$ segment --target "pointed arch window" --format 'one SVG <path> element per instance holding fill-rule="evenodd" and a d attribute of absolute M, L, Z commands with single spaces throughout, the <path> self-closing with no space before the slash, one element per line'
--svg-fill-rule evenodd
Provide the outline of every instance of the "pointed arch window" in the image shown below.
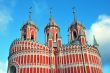
<path fill-rule="evenodd" d="M 47 33 L 47 43 L 49 38 L 49 33 Z"/>
<path fill-rule="evenodd" d="M 34 40 L 34 35 L 31 35 L 31 40 Z"/>
<path fill-rule="evenodd" d="M 26 40 L 26 34 L 23 35 L 24 40 Z"/>
<path fill-rule="evenodd" d="M 33 30 L 31 30 L 31 35 L 30 39 L 33 40 L 36 38 L 34 37 L 35 35 L 35 31 Z"/>
<path fill-rule="evenodd" d="M 23 34 L 23 39 L 26 40 L 26 36 L 27 38 L 26 33 L 26 29 L 23 29 L 22 36 Z"/>
<path fill-rule="evenodd" d="M 73 36 L 75 40 L 77 38 L 77 34 L 76 31 L 73 31 Z"/>
<path fill-rule="evenodd" d="M 58 38 L 58 33 L 56 33 L 56 42 Z"/>

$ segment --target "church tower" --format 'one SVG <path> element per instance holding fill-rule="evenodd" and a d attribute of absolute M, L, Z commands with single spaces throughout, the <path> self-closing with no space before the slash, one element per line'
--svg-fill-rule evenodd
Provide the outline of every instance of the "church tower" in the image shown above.
<path fill-rule="evenodd" d="M 24 40 L 32 40 L 36 41 L 38 29 L 35 25 L 33 21 L 32 20 L 32 16 L 31 18 L 32 14 L 31 8 L 30 7 L 29 14 L 29 18 L 27 22 L 25 22 L 27 23 L 23 25 L 21 29 L 21 39 Z"/>
<path fill-rule="evenodd" d="M 14 40 L 10 46 L 8 60 L 8 69 L 7 73 L 104 73 L 102 72 L 101 57 L 98 48 L 99 45 L 98 44 L 94 36 L 94 41 L 93 45 L 86 45 L 86 39 L 85 28 L 82 24 L 78 22 L 75 15 L 75 11 L 73 11 L 74 17 L 74 21 L 71 25 L 68 30 L 69 32 L 69 42 L 62 46 L 62 44 L 60 34 L 60 30 L 59 26 L 55 23 L 54 19 L 51 14 L 51 9 L 50 12 L 50 18 L 49 22 L 46 26 L 44 31 L 45 35 L 45 44 L 42 44 L 36 40 L 37 36 L 38 29 L 33 22 L 31 16 L 32 14 L 31 7 L 29 13 L 29 18 L 27 22 L 22 26 L 21 31 L 21 37 Z M 38 38 L 40 39 L 44 38 L 42 37 Z"/>
<path fill-rule="evenodd" d="M 77 44 L 78 43 L 82 45 L 86 45 L 86 38 L 85 27 L 78 21 L 77 21 L 75 13 L 75 11 L 73 11 L 74 19 L 73 23 L 71 24 L 68 30 L 69 32 L 69 42 L 72 43 Z"/>
<path fill-rule="evenodd" d="M 50 11 L 50 20 L 47 26 L 46 26 L 44 30 L 45 34 L 45 44 L 49 45 L 47 46 L 51 48 L 56 48 L 60 47 L 61 49 L 61 41 L 60 32 L 59 34 L 60 29 L 56 23 L 55 22 L 51 14 L 51 8 Z"/>

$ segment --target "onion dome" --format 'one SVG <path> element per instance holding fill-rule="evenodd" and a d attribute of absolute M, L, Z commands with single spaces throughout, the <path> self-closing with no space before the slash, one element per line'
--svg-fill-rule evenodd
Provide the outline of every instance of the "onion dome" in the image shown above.
<path fill-rule="evenodd" d="M 35 27 L 37 30 L 38 28 L 32 20 L 32 7 L 30 7 L 29 12 L 29 16 L 28 20 L 24 25 L 23 23 L 22 30 L 25 26 L 26 27 L 29 25 Z"/>
<path fill-rule="evenodd" d="M 55 23 L 53 18 L 51 17 L 50 16 L 50 21 L 45 28 L 45 30 L 51 27 L 55 27 L 59 29 L 58 25 Z"/>

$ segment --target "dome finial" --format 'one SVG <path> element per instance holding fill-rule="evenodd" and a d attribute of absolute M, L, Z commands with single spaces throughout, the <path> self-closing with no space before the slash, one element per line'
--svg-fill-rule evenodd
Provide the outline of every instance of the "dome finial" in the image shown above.
<path fill-rule="evenodd" d="M 53 25 L 54 19 L 52 17 L 52 8 L 50 8 L 50 13 L 49 11 L 50 15 L 50 21 Z"/>
<path fill-rule="evenodd" d="M 29 10 L 29 21 L 33 20 L 32 19 L 32 7 L 30 7 Z"/>
<path fill-rule="evenodd" d="M 73 9 L 74 21 L 75 22 L 77 22 L 76 16 L 76 12 L 75 7 L 71 8 Z"/>
<path fill-rule="evenodd" d="M 50 15 L 50 19 L 52 16 L 52 8 L 50 8 L 50 13 L 49 11 Z"/>

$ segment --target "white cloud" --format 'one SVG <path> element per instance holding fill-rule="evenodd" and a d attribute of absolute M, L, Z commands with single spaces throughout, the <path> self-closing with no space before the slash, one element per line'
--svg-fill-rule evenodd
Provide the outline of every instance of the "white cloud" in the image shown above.
<path fill-rule="evenodd" d="M 8 63 L 8 61 L 4 62 L 4 63 L 0 61 L 0 73 L 7 73 Z"/>
<path fill-rule="evenodd" d="M 104 64 L 109 64 L 110 66 L 110 56 L 109 58 L 110 52 L 110 16 L 105 15 L 101 15 L 99 16 L 97 21 L 93 23 L 90 29 L 91 30 L 86 31 L 88 32 L 86 33 L 90 35 L 87 35 L 87 39 L 91 41 L 88 43 L 92 43 L 93 41 L 92 42 L 93 38 L 93 35 L 95 35 L 96 39 L 99 44 L 99 50 L 101 54 L 102 58 L 103 65 Z"/>
<path fill-rule="evenodd" d="M 103 42 L 106 43 L 110 42 L 110 35 L 109 37 L 110 33 L 110 17 L 105 15 L 101 15 L 101 17 L 100 15 L 98 19 L 100 20 L 96 22 L 92 25 L 91 29 L 94 34 L 99 42 L 99 43 L 103 44 Z"/>

